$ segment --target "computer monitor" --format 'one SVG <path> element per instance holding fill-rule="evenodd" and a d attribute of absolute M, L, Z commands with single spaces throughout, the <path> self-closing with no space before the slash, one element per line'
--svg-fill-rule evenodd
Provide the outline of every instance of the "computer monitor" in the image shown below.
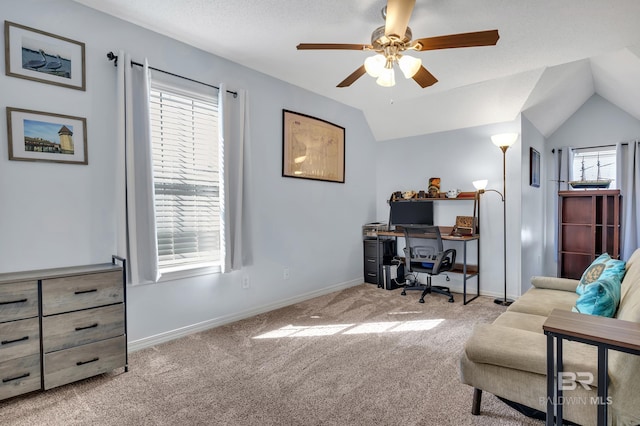
<path fill-rule="evenodd" d="M 389 225 L 398 226 L 427 225 L 434 225 L 434 209 L 432 201 L 402 200 L 390 202 L 390 214 Z"/>

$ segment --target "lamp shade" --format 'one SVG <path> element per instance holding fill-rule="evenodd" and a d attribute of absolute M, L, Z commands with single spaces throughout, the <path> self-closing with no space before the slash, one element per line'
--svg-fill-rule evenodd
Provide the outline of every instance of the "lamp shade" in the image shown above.
<path fill-rule="evenodd" d="M 504 133 L 502 134 L 498 134 L 491 136 L 493 144 L 499 147 L 509 147 L 514 144 L 518 137 L 518 133 Z"/>
<path fill-rule="evenodd" d="M 365 59 L 364 64 L 366 72 L 372 77 L 376 78 L 379 77 L 384 68 L 386 60 L 383 55 L 377 54 Z"/>
<path fill-rule="evenodd" d="M 383 68 L 383 69 L 376 81 L 377 84 L 384 87 L 391 87 L 395 85 L 395 74 L 393 68 Z"/>
<path fill-rule="evenodd" d="M 488 180 L 484 179 L 485 180 L 477 180 L 472 182 L 473 185 L 477 191 L 486 189 L 487 183 L 488 185 Z"/>
<path fill-rule="evenodd" d="M 413 77 L 417 73 L 420 68 L 422 64 L 421 60 L 417 58 L 406 55 L 402 55 L 398 61 L 399 68 L 400 68 L 404 76 L 408 79 Z"/>

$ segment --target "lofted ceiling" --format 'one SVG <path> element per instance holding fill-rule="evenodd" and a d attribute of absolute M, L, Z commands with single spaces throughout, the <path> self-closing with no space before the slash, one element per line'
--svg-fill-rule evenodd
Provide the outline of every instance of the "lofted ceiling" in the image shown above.
<path fill-rule="evenodd" d="M 640 0 L 417 0 L 409 25 L 413 33 L 413 39 L 459 33 L 498 29 L 500 38 L 496 46 L 464 48 L 411 53 L 422 58 L 423 65 L 440 81 L 434 85 L 423 89 L 410 79 L 406 81 L 398 72 L 395 86 L 387 89 L 379 86 L 366 74 L 348 88 L 336 88 L 337 84 L 359 67 L 370 52 L 321 50 L 297 51 L 297 43 L 344 43 L 369 44 L 372 30 L 384 24 L 381 13 L 386 0 L 74 0 L 79 3 L 181 41 L 221 57 L 362 110 L 377 140 L 385 140 L 514 120 L 522 112 L 547 137 L 595 92 L 640 120 L 640 25 Z"/>

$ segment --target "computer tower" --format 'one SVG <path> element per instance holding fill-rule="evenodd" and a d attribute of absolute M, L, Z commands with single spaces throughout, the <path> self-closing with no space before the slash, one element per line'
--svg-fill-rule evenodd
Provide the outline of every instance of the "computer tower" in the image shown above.
<path fill-rule="evenodd" d="M 403 284 L 405 280 L 404 275 L 404 263 L 394 262 L 394 264 L 387 264 L 383 265 L 383 274 L 382 285 L 381 287 L 387 290 L 391 290 L 399 288 Z"/>

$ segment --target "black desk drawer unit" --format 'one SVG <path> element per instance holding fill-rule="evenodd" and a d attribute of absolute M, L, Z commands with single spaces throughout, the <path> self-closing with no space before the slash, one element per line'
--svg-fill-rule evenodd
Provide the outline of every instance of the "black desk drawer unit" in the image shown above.
<path fill-rule="evenodd" d="M 364 263 L 364 281 L 368 283 L 379 285 L 382 279 L 382 266 L 385 264 L 390 264 L 391 261 L 396 254 L 396 241 L 391 239 L 386 240 L 372 239 L 368 239 L 363 241 Z"/>

